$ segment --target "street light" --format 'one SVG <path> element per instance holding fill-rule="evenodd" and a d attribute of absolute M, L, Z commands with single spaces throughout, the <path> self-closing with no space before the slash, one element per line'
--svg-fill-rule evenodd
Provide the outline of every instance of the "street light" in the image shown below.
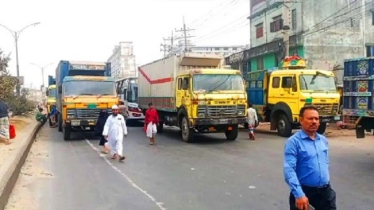
<path fill-rule="evenodd" d="M 50 65 L 54 64 L 52 63 L 50 63 L 48 64 L 43 67 L 39 65 L 34 63 L 29 63 L 32 65 L 39 67 L 41 69 L 42 77 L 42 87 L 44 88 L 45 87 L 44 80 L 44 69 Z"/>
<path fill-rule="evenodd" d="M 39 22 L 35 22 L 37 23 L 33 23 L 24 27 L 20 30 L 18 31 L 14 31 L 5 26 L 1 24 L 0 25 L 1 26 L 9 31 L 12 35 L 15 41 L 16 49 L 16 61 L 17 75 L 18 80 L 19 78 L 19 67 L 18 50 L 18 43 L 19 37 L 22 31 L 23 31 L 27 28 L 31 26 L 35 26 L 41 23 Z M 20 86 L 18 82 L 16 88 L 18 97 L 20 94 Z"/>

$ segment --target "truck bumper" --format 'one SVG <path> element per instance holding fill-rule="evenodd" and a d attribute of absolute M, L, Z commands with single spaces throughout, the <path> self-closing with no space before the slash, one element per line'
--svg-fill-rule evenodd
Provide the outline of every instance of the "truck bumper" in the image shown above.
<path fill-rule="evenodd" d="M 243 124 L 246 122 L 246 118 L 224 118 L 222 119 L 195 119 L 195 124 L 196 126 L 209 125 L 232 125 Z"/>
<path fill-rule="evenodd" d="M 80 126 L 89 127 L 95 127 L 97 120 L 98 119 L 70 119 L 66 121 L 66 124 L 69 124 L 71 128 L 72 127 L 82 127 Z"/>

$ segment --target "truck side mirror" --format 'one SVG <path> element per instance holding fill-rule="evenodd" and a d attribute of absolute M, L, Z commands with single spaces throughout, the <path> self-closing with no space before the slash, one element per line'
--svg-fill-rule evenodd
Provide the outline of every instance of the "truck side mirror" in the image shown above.
<path fill-rule="evenodd" d="M 49 96 L 49 91 L 47 89 L 46 93 L 46 96 Z"/>

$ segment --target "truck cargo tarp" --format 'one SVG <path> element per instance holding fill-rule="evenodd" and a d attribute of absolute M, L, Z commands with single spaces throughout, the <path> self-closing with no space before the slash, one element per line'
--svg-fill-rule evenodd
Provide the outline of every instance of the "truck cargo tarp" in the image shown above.
<path fill-rule="evenodd" d="M 221 63 L 221 59 L 219 58 L 208 58 L 190 57 L 183 57 L 183 58 L 180 64 L 182 66 L 189 66 L 206 67 L 218 67 Z"/>

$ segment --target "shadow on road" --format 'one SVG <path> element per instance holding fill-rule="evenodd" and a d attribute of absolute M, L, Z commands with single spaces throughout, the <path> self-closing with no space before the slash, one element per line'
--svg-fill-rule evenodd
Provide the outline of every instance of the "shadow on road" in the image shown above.
<path fill-rule="evenodd" d="M 230 143 L 233 141 L 227 141 L 224 133 L 214 133 L 204 134 L 196 133 L 195 136 L 195 140 L 189 144 L 215 144 Z M 161 135 L 168 138 L 173 139 L 177 141 L 183 142 L 181 135 L 181 132 L 179 128 L 164 126 L 164 129 L 162 133 L 157 135 Z"/>

